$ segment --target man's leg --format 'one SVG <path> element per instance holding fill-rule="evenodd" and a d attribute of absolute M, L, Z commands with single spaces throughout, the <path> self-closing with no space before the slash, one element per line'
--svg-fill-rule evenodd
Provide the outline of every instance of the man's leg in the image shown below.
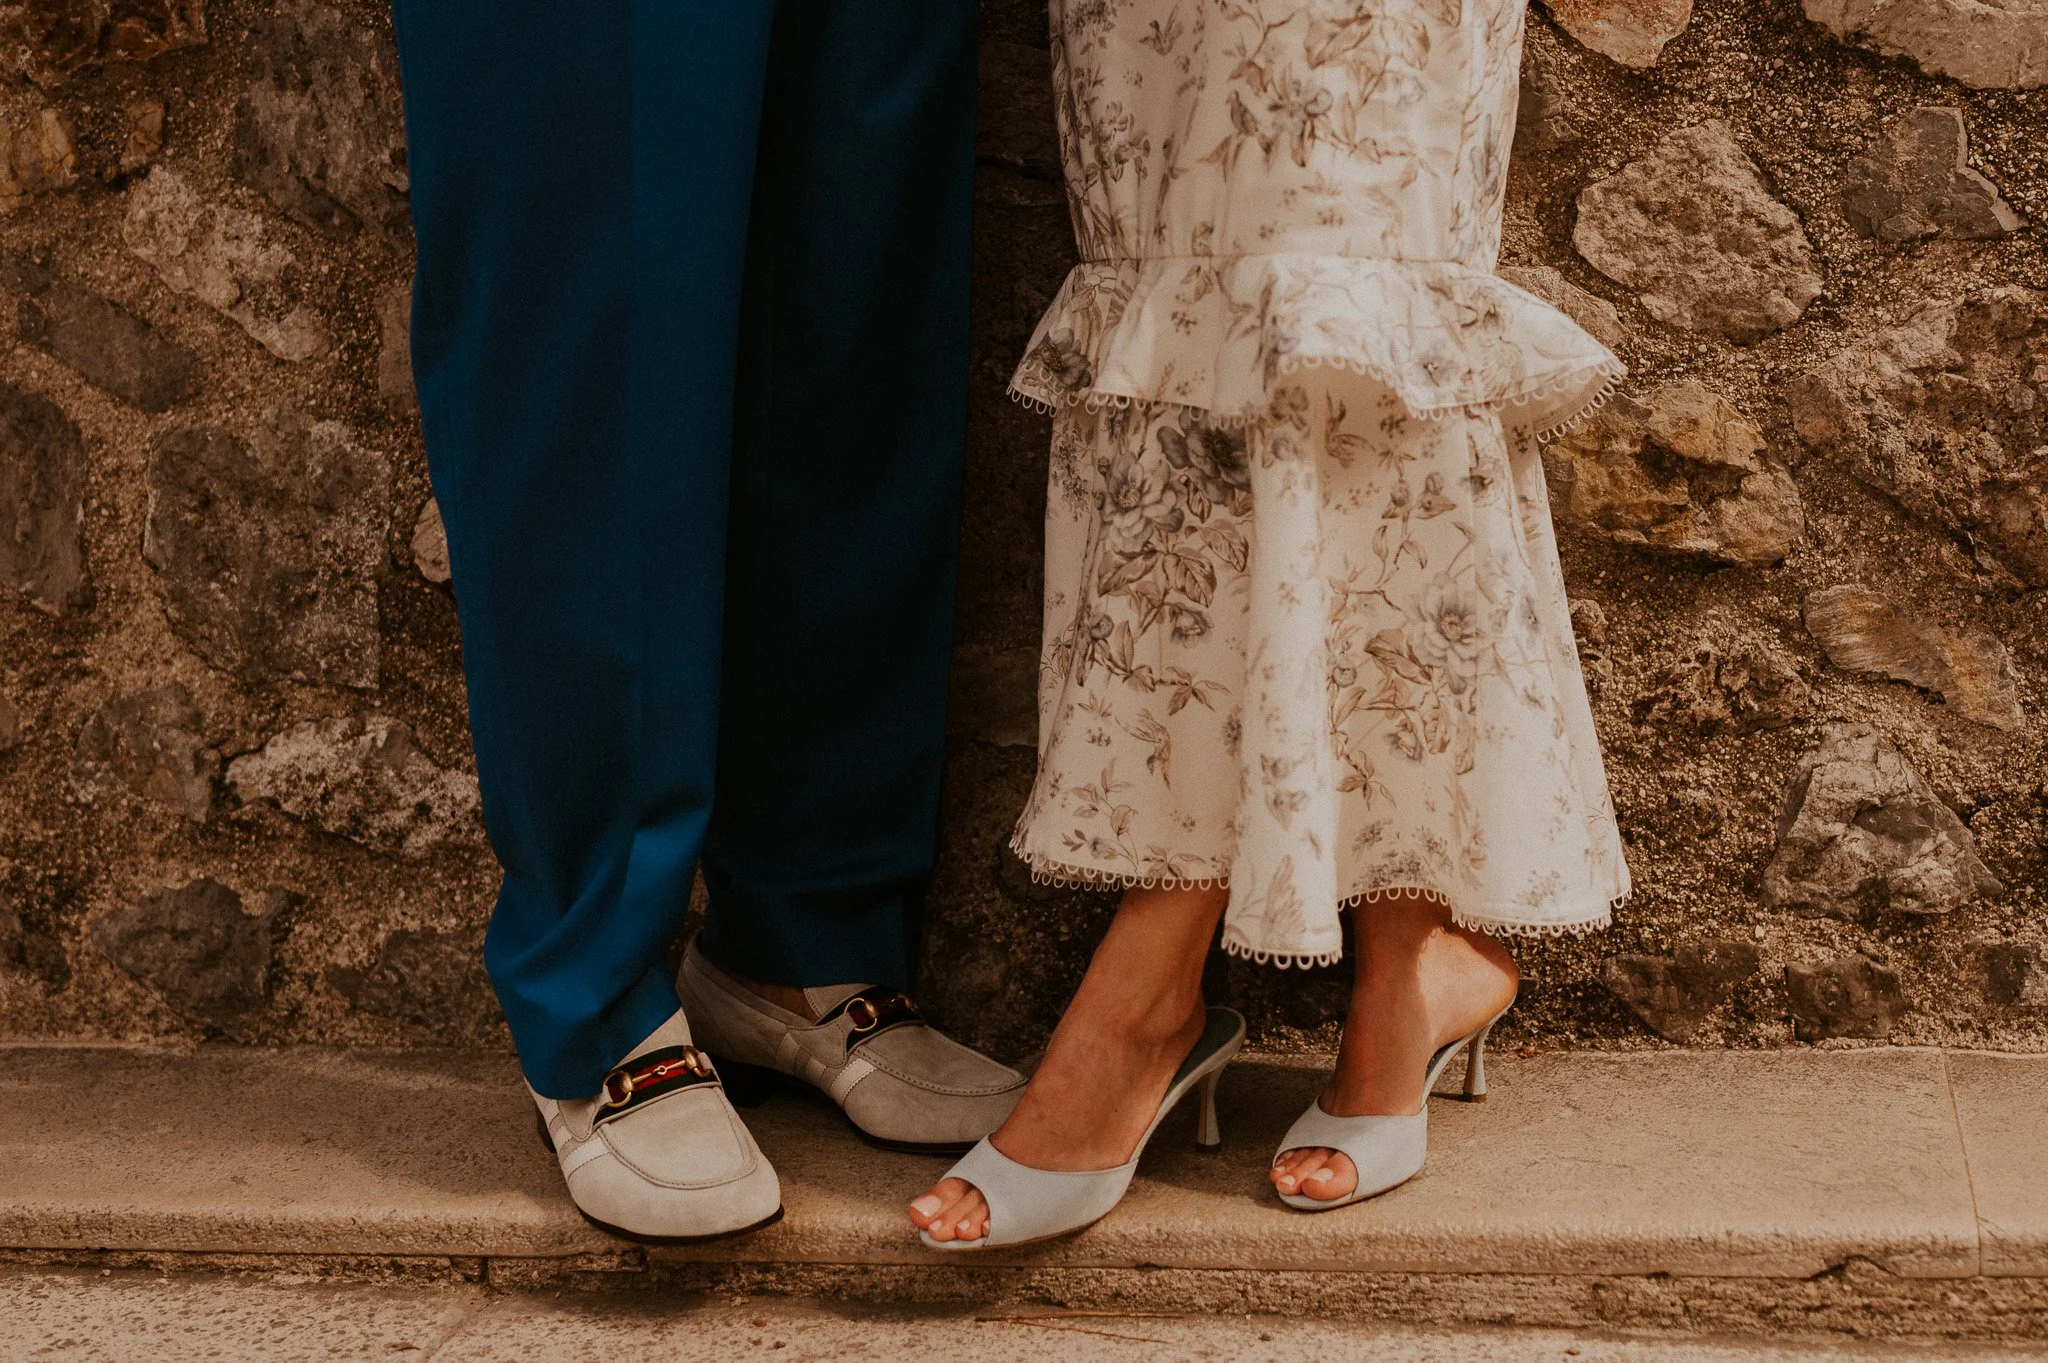
<path fill-rule="evenodd" d="M 960 0 L 780 0 L 772 49 L 750 251 L 728 566 L 727 648 L 716 805 L 704 865 L 712 902 L 702 948 L 714 961 L 755 980 L 802 986 L 858 981 L 903 988 L 911 983 L 922 893 L 934 859 L 964 446 L 975 81 L 975 7 Z"/>
<path fill-rule="evenodd" d="M 606 1070 L 678 1008 L 664 953 L 682 922 L 712 803 L 729 459 L 746 238 L 773 0 L 633 0 L 586 6 L 523 0 L 397 0 L 419 262 L 413 347 L 431 469 L 450 543 L 486 824 L 506 874 L 485 954 L 529 1080 L 542 1096 L 571 1100 L 595 1093 Z"/>

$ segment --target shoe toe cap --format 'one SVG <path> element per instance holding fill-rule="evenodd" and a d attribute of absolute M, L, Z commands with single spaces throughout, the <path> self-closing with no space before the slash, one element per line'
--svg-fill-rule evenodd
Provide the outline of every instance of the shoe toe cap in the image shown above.
<path fill-rule="evenodd" d="M 573 1167 L 567 1181 L 576 1204 L 594 1219 L 633 1234 L 660 1237 L 689 1237 L 721 1234 L 753 1225 L 773 1215 L 780 1204 L 779 1180 L 721 1090 L 704 1088 L 666 1098 L 600 1127 L 593 1137 L 603 1151 Z"/>
<path fill-rule="evenodd" d="M 622 1163 L 641 1172 L 652 1183 L 703 1186 L 739 1179 L 762 1158 L 750 1134 L 721 1088 L 704 1086 L 652 1102 L 599 1128 L 598 1135 Z"/>
<path fill-rule="evenodd" d="M 568 1177 L 571 1195 L 579 1208 L 595 1221 L 635 1236 L 687 1239 L 727 1234 L 760 1224 L 774 1215 L 781 1205 L 779 1181 L 772 1167 L 763 1159 L 738 1178 L 703 1187 L 665 1186 L 651 1182 L 641 1173 L 609 1153 L 586 1164 Z"/>
<path fill-rule="evenodd" d="M 846 1095 L 843 1109 L 856 1126 L 876 1139 L 909 1144 L 970 1145 L 993 1132 L 1005 1121 L 1021 1096 L 1024 1081 L 995 1092 L 964 1094 L 934 1091 L 880 1069 L 859 1081 Z"/>

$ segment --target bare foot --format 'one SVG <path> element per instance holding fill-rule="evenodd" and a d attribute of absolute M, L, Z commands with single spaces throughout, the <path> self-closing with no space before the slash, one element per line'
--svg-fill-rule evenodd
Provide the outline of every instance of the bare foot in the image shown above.
<path fill-rule="evenodd" d="M 1207 1020 L 1200 989 L 1201 968 L 1228 891 L 1133 890 L 1129 891 L 1014 1112 L 990 1140 L 1001 1153 L 1023 1165 L 1044 1170 L 1075 1171 L 1114 1168 L 1128 1161 L 1154 1116 L 1176 1071 L 1201 1036 Z M 947 1178 L 908 1205 L 910 1221 L 937 1241 L 976 1240 L 989 1232 L 988 1207 L 980 1192 L 961 1179 Z"/>
<path fill-rule="evenodd" d="M 1430 1057 L 1442 1045 L 1469 1034 L 1510 1005 L 1520 978 L 1513 958 L 1496 939 L 1450 925 L 1448 909 L 1416 896 L 1403 896 L 1359 908 L 1356 974 L 1336 1070 L 1320 1101 L 1324 1111 L 1336 1116 L 1415 1114 L 1427 1099 L 1422 1086 Z M 1345 1197 L 1357 1187 L 1356 1169 L 1347 1155 L 1322 1147 L 1285 1151 L 1268 1173 L 1277 1190 L 1327 1201 Z"/>

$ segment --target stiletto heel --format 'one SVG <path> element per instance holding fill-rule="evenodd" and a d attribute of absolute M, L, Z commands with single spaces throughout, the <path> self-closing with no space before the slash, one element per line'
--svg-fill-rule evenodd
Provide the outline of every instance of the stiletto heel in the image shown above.
<path fill-rule="evenodd" d="M 1352 1193 L 1326 1201 L 1298 1193 L 1280 1193 L 1281 1201 L 1302 1211 L 1327 1211 L 1372 1197 L 1405 1183 L 1421 1170 L 1427 1155 L 1427 1102 L 1448 1064 L 1463 1050 L 1468 1056 L 1464 1092 L 1469 1101 L 1483 1101 L 1486 1091 L 1483 1057 L 1484 1040 L 1508 1009 L 1504 1009 L 1473 1032 L 1443 1046 L 1433 1054 L 1426 1069 L 1422 1110 L 1405 1116 L 1369 1115 L 1338 1117 L 1325 1112 L 1318 1097 L 1288 1131 L 1273 1162 L 1295 1149 L 1320 1148 L 1338 1151 L 1352 1160 L 1358 1181 Z"/>
<path fill-rule="evenodd" d="M 1488 1096 L 1484 1065 L 1486 1043 L 1494 1024 L 1490 1023 L 1474 1037 L 1469 1049 L 1464 1087 L 1464 1099 L 1469 1102 L 1484 1102 Z"/>
<path fill-rule="evenodd" d="M 1199 1098 L 1200 1102 L 1195 1142 L 1200 1148 L 1210 1151 L 1220 1150 L 1223 1144 L 1216 1104 L 1216 1092 L 1221 1073 L 1220 1067 L 1208 1075 L 1202 1082 Z"/>
<path fill-rule="evenodd" d="M 1151 1123 L 1127 1162 L 1115 1168 L 1077 1172 L 1040 1170 L 1009 1159 L 985 1137 L 945 1175 L 974 1186 L 988 1208 L 987 1230 L 979 1239 L 941 1242 L 922 1230 L 919 1235 L 925 1247 L 947 1251 L 967 1251 L 1030 1244 L 1083 1229 L 1109 1213 L 1125 1194 L 1147 1145 L 1161 1123 L 1183 1098 L 1199 1088 L 1201 1101 L 1197 1132 L 1197 1142 L 1212 1148 L 1221 1144 L 1214 1102 L 1216 1078 L 1240 1050 L 1245 1032 L 1244 1017 L 1229 1008 L 1208 1008 L 1205 1031 L 1174 1076 Z"/>

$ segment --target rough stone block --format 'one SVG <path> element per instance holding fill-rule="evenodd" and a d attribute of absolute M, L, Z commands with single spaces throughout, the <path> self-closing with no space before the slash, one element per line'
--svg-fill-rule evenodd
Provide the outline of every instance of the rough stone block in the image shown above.
<path fill-rule="evenodd" d="M 112 701 L 93 716 L 81 732 L 75 753 L 71 779 L 74 789 L 87 801 L 124 790 L 150 798 L 199 823 L 207 821 L 220 764 L 219 756 L 204 744 L 201 717 L 183 685 L 172 683 Z"/>
<path fill-rule="evenodd" d="M 2033 88 L 2048 84 L 2048 0 L 1802 0 L 1805 15 L 1842 39 L 1857 42 L 1889 55 L 1908 57 L 1930 74 L 1950 76 L 1973 88 Z"/>
<path fill-rule="evenodd" d="M 337 10 L 310 0 L 284 0 L 261 16 L 250 31 L 244 60 L 249 84 L 235 112 L 234 174 L 259 190 L 297 221 L 336 240 L 353 236 L 364 224 L 389 233 L 402 233 L 408 221 L 408 183 L 396 52 L 387 30 L 366 28 Z"/>
<path fill-rule="evenodd" d="M 401 1019 L 429 1029 L 450 1041 L 477 1040 L 493 1032 L 501 1017 L 482 959 L 482 933 L 400 930 L 385 937 L 368 969 L 332 966 L 325 977 L 359 1012 Z"/>
<path fill-rule="evenodd" d="M 1888 134 L 1851 162 L 1841 193 L 1844 215 L 1859 234 L 1890 242 L 1909 241 L 1942 233 L 1963 238 L 1993 238 L 2017 230 L 2021 222 L 1990 180 L 1968 166 L 1968 140 L 1962 110 L 1924 105 L 1909 112 Z"/>
<path fill-rule="evenodd" d="M 1876 592 L 1853 583 L 1809 594 L 1804 605 L 1805 626 L 1824 647 L 1831 663 L 1848 671 L 1886 676 L 1937 694 L 1968 719 L 2007 731 L 2017 731 L 2025 725 L 2008 651 L 1996 637 L 1980 629 L 1957 633 L 1915 618 Z"/>
<path fill-rule="evenodd" d="M 48 398 L 0 383 L 0 584 L 18 590 L 41 609 L 58 614 L 92 605 L 83 534 L 83 499 L 86 482 L 86 455 L 78 427 Z"/>
<path fill-rule="evenodd" d="M 1921 518 L 1958 536 L 1983 562 L 1996 565 L 2027 586 L 2048 585 L 2048 307 L 2041 294 L 2003 286 L 1962 299 L 1939 300 L 1924 306 L 1905 323 L 1852 344 L 1792 380 L 1783 390 L 1793 427 L 1802 441 Z"/>
<path fill-rule="evenodd" d="M 1723 398 L 1695 382 L 1683 381 L 1665 386 L 1640 401 L 1624 394 L 1546 447 L 1544 457 L 1553 508 L 1562 519 L 1593 529 L 1617 541 L 1671 553 L 1743 564 L 1769 564 L 1783 559 L 1804 533 L 1804 515 L 1796 485 L 1783 467 L 1765 458 L 1763 434 Z"/>
<path fill-rule="evenodd" d="M 121 61 L 140 62 L 207 41 L 204 0 L 26 0 L 0 7 L 0 47 L 11 64 L 41 85 L 57 85 L 85 68 Z"/>
<path fill-rule="evenodd" d="M 419 512 L 410 541 L 410 546 L 416 568 L 426 580 L 437 585 L 447 585 L 452 579 L 447 537 L 436 499 L 430 497 Z"/>
<path fill-rule="evenodd" d="M 157 333 L 149 324 L 117 304 L 18 255 L 0 256 L 0 285 L 15 295 L 16 335 L 62 362 L 95 386 L 146 412 L 161 412 L 193 396 L 198 391 L 201 367 L 196 355 Z"/>
<path fill-rule="evenodd" d="M 1646 68 L 1655 64 L 1664 46 L 1684 31 L 1692 17 L 1692 0 L 1546 0 L 1546 7 L 1559 26 L 1585 46 L 1627 67 Z"/>
<path fill-rule="evenodd" d="M 288 283 L 297 263 L 291 251 L 273 237 L 259 216 L 229 205 L 208 202 L 177 173 L 158 165 L 130 191 L 121 233 L 132 253 L 153 266 L 168 288 L 193 296 L 231 319 L 269 352 L 286 361 L 305 361 L 325 353 L 328 343 L 325 328 L 314 311 L 297 300 Z"/>
<path fill-rule="evenodd" d="M 149 498 L 142 550 L 162 580 L 173 626 L 208 663 L 252 682 L 291 678 L 335 685 L 374 687 L 379 672 L 378 574 L 384 564 L 390 513 L 390 469 L 383 456 L 358 446 L 339 422 L 312 422 L 290 409 L 273 409 L 249 442 L 219 430 L 192 428 L 170 431 L 155 443 L 146 476 Z"/>
<path fill-rule="evenodd" d="M 12 212 L 34 197 L 72 187 L 77 182 L 77 161 L 71 130 L 66 119 L 56 109 L 44 108 L 20 118 L 0 118 L 0 214 Z"/>
<path fill-rule="evenodd" d="M 1796 1039 L 1811 1042 L 1840 1037 L 1884 1039 L 1908 1007 L 1898 974 L 1859 954 L 1853 954 L 1812 965 L 1790 965 L 1786 971 L 1786 983 Z"/>
<path fill-rule="evenodd" d="M 1670 957 L 1638 954 L 1617 956 L 1604 964 L 1600 976 L 1602 984 L 1659 1035 L 1682 1044 L 1692 1041 L 1708 1016 L 1761 969 L 1760 953 L 1754 944 L 1736 939 L 1684 945 Z"/>
<path fill-rule="evenodd" d="M 204 877 L 180 887 L 159 889 L 134 906 L 112 910 L 92 924 L 92 938 L 99 951 L 124 971 L 156 992 L 177 1016 L 214 1028 L 231 1028 L 261 1014 L 268 1002 L 273 926 L 267 919 L 245 913 L 240 896 L 223 884 Z"/>
<path fill-rule="evenodd" d="M 359 715 L 299 725 L 271 738 L 260 751 L 236 758 L 228 768 L 227 782 L 242 802 L 271 801 L 291 817 L 377 850 L 418 858 L 444 845 L 474 846 L 482 843 L 477 782 L 470 773 L 441 769 L 422 751 L 408 726 L 384 715 Z"/>
<path fill-rule="evenodd" d="M 1818 747 L 1806 755 L 1788 789 L 1779 821 L 1777 849 L 1762 878 L 1766 902 L 1854 921 L 1884 911 L 1942 915 L 1979 898 L 2001 894 L 2004 888 L 1977 856 L 1973 835 L 1896 748 L 1866 724 L 1828 724 Z"/>
<path fill-rule="evenodd" d="M 1740 343 L 1753 342 L 1796 321 L 1824 287 L 1797 215 L 1771 195 L 1756 167 L 1721 120 L 1712 120 L 1670 133 L 1646 155 L 1581 191 L 1573 241 L 1580 254 L 1599 271 L 1637 291 L 1638 303 L 1655 319 L 1672 326 L 1722 335 Z"/>

